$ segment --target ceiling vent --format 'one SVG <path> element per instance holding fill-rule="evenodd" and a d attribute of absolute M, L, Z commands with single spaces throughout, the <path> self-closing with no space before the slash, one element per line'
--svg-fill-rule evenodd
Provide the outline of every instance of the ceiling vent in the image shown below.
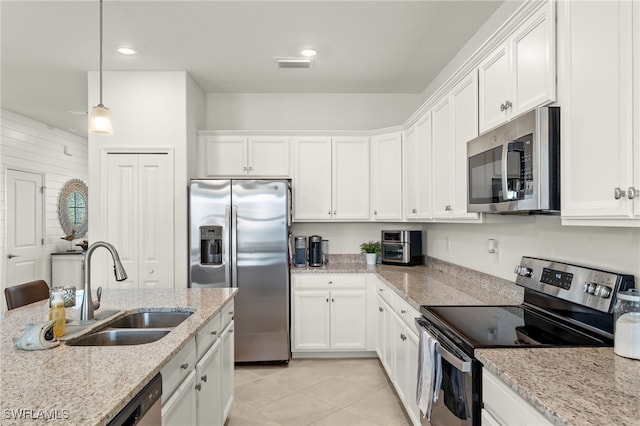
<path fill-rule="evenodd" d="M 310 68 L 312 63 L 312 58 L 293 58 L 275 58 L 277 64 L 279 68 Z"/>

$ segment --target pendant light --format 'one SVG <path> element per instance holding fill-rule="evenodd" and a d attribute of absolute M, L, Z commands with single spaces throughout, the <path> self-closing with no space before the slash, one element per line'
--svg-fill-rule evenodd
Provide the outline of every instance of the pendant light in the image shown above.
<path fill-rule="evenodd" d="M 102 102 L 103 86 L 102 66 L 103 58 L 103 51 L 102 47 L 103 43 L 103 25 L 102 27 L 103 19 L 102 15 L 103 5 L 103 0 L 100 0 L 100 60 L 99 77 L 100 91 L 99 93 L 100 97 L 99 104 L 91 109 L 89 121 L 89 133 L 101 135 L 109 135 L 113 134 L 111 119 L 111 115 L 109 109 L 104 106 Z"/>

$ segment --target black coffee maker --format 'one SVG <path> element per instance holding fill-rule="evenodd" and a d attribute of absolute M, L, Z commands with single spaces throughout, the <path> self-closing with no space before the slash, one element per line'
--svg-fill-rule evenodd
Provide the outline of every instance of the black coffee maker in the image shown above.
<path fill-rule="evenodd" d="M 308 246 L 309 254 L 309 266 L 316 267 L 323 265 L 322 258 L 322 251 L 321 244 L 322 240 L 320 236 L 314 235 L 309 237 L 309 242 Z"/>

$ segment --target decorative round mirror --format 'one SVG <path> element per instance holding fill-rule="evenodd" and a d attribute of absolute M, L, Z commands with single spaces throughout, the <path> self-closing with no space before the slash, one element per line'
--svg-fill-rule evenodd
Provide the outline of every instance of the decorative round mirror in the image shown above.
<path fill-rule="evenodd" d="M 73 238 L 78 238 L 82 237 L 87 233 L 88 225 L 88 190 L 87 186 L 82 180 L 76 179 L 72 179 L 65 183 L 60 192 L 58 203 L 58 213 L 61 226 L 64 232 L 68 235 L 73 234 Z"/>

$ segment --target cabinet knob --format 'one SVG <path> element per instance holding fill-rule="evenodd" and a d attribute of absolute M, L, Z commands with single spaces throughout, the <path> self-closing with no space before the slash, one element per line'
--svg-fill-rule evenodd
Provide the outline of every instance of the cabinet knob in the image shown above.
<path fill-rule="evenodd" d="M 399 311 L 402 313 L 400 314 L 406 314 L 406 312 L 408 311 L 404 310 Z"/>
<path fill-rule="evenodd" d="M 400 336 L 401 340 L 405 341 L 407 339 L 406 335 L 402 334 L 400 334 Z"/>
<path fill-rule="evenodd" d="M 201 375 L 201 379 L 203 382 L 207 382 L 207 376 L 206 374 L 202 376 Z"/>
<path fill-rule="evenodd" d="M 625 196 L 625 191 L 618 187 L 617 187 L 615 188 L 614 189 L 614 198 L 617 200 Z"/>
<path fill-rule="evenodd" d="M 378 213 L 375 209 L 373 213 L 375 214 L 373 215 L 375 215 L 379 214 Z"/>
<path fill-rule="evenodd" d="M 331 285 L 332 283 L 332 281 L 329 281 L 328 284 Z"/>
<path fill-rule="evenodd" d="M 504 102 L 506 103 L 500 105 L 500 110 L 501 112 L 505 111 L 510 108 L 512 107 L 512 105 L 511 101 L 508 100 Z"/>
<path fill-rule="evenodd" d="M 243 168 L 243 171 L 247 172 L 245 171 L 247 171 L 247 167 L 245 165 Z"/>
<path fill-rule="evenodd" d="M 198 391 L 201 391 L 201 384 L 199 383 L 195 385 L 195 389 Z"/>
<path fill-rule="evenodd" d="M 417 213 L 417 209 L 413 208 L 415 209 L 412 209 L 412 213 L 416 214 Z"/>
<path fill-rule="evenodd" d="M 149 274 L 153 274 L 155 272 L 154 269 L 149 269 Z"/>
<path fill-rule="evenodd" d="M 189 365 L 188 363 L 184 363 L 180 365 L 180 368 L 183 369 L 188 369 Z"/>
<path fill-rule="evenodd" d="M 333 215 L 336 215 L 336 210 L 334 210 L 333 213 Z"/>
<path fill-rule="evenodd" d="M 629 187 L 627 191 L 628 200 L 629 199 L 633 199 L 636 197 L 640 197 L 640 190 L 636 189 L 633 187 Z"/>
<path fill-rule="evenodd" d="M 379 307 L 379 312 L 383 312 L 385 310 L 381 307 Z"/>
<path fill-rule="evenodd" d="M 252 166 L 249 166 L 248 170 L 251 172 L 252 170 Z"/>
<path fill-rule="evenodd" d="M 331 300 L 333 303 L 335 301 L 333 297 Z"/>
<path fill-rule="evenodd" d="M 331 215 L 331 210 L 330 211 L 329 209 L 328 214 Z"/>
<path fill-rule="evenodd" d="M 210 333 L 212 336 L 216 336 L 217 335 L 217 331 L 213 330 L 215 331 L 213 331 Z"/>
<path fill-rule="evenodd" d="M 379 288 L 379 291 L 382 292 L 385 290 L 383 288 Z"/>
<path fill-rule="evenodd" d="M 329 302 L 329 300 L 330 299 L 326 298 L 326 302 Z"/>

